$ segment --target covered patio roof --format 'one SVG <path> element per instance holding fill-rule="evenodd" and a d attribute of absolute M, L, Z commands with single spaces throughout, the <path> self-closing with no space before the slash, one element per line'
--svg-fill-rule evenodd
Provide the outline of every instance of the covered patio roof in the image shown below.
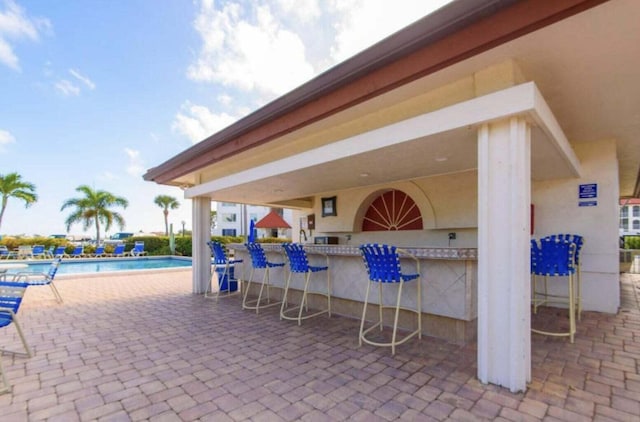
<path fill-rule="evenodd" d="M 635 27 L 640 19 L 640 4 L 632 0 L 591 1 L 569 0 L 545 2 L 523 1 L 456 1 L 359 54 L 146 173 L 145 180 L 185 187 L 187 196 L 210 196 L 213 200 L 293 207 L 309 207 L 310 196 L 327 191 L 467 170 L 477 168 L 476 127 L 481 118 L 452 124 L 463 107 L 481 107 L 491 93 L 473 98 L 449 98 L 447 92 L 470 82 L 467 78 L 506 61 L 514 62 L 522 73 L 521 80 L 533 82 L 546 101 L 552 125 L 547 125 L 528 114 L 536 122 L 532 138 L 532 177 L 538 181 L 548 177 L 570 177 L 579 175 L 579 165 L 568 146 L 600 139 L 616 139 L 618 153 L 621 197 L 639 195 L 640 143 L 637 139 L 640 127 L 640 86 L 635 76 L 640 66 L 640 34 Z M 325 157 L 321 162 L 308 159 L 328 145 L 341 142 L 347 147 L 359 146 L 360 151 L 341 149 L 350 161 L 346 167 L 339 157 Z M 451 124 L 434 130 L 410 130 L 420 118 L 436 123 L 438 114 L 450 112 Z M 414 109 L 419 95 L 437 92 L 433 97 L 419 98 L 432 110 Z M 406 131 L 384 132 L 390 124 L 405 125 Z M 409 117 L 399 122 L 393 120 L 394 114 Z M 425 166 L 425 157 L 433 158 Z M 377 145 L 373 139 L 385 140 Z M 403 148 L 393 148 L 402 142 Z"/>

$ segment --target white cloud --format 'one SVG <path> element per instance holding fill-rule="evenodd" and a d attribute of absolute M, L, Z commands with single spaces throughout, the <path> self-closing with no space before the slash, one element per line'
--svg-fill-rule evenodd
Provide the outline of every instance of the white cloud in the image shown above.
<path fill-rule="evenodd" d="M 2 152 L 5 150 L 5 146 L 12 143 L 15 143 L 15 138 L 10 132 L 3 130 L 0 129 L 0 152 Z"/>
<path fill-rule="evenodd" d="M 397 0 L 393 2 L 362 0 L 330 0 L 331 6 L 336 12 L 337 20 L 333 23 L 336 33 L 335 42 L 331 48 L 331 56 L 334 62 L 340 62 L 363 50 L 446 4 L 451 0 Z"/>
<path fill-rule="evenodd" d="M 250 93 L 259 105 L 298 86 L 327 68 L 353 55 L 449 2 L 451 0 L 397 0 L 393 2 L 377 0 L 256 0 L 252 2 L 201 0 L 199 12 L 194 22 L 194 28 L 201 38 L 202 44 L 198 56 L 188 68 L 187 76 L 195 81 L 217 84 L 229 89 Z"/>
<path fill-rule="evenodd" d="M 101 174 L 100 178 L 101 180 L 105 180 L 109 181 L 117 179 L 116 175 L 113 173 L 109 171 L 105 171 Z"/>
<path fill-rule="evenodd" d="M 15 40 L 27 39 L 33 41 L 39 41 L 40 31 L 48 31 L 52 28 L 49 20 L 41 18 L 33 18 L 26 15 L 25 11 L 12 0 L 4 0 L 5 11 L 0 11 L 0 62 L 9 67 L 15 70 L 20 70 L 19 60 L 10 41 Z"/>
<path fill-rule="evenodd" d="M 248 3 L 237 0 L 220 1 L 212 0 L 200 0 L 200 9 L 193 24 L 202 41 L 199 53 L 188 68 L 187 75 L 192 80 L 216 85 L 216 99 L 221 109 L 214 112 L 204 106 L 185 103 L 175 118 L 171 128 L 186 136 L 194 143 L 202 140 L 270 100 L 295 88 L 321 72 L 366 48 L 449 2 L 449 0 L 398 0 L 391 2 L 380 0 L 254 0 Z"/>
<path fill-rule="evenodd" d="M 144 173 L 145 169 L 142 161 L 140 158 L 140 151 L 129 148 L 125 148 L 124 150 L 129 160 L 128 164 L 126 169 L 127 173 L 133 176 L 140 176 Z"/>
<path fill-rule="evenodd" d="M 67 79 L 61 79 L 54 84 L 55 89 L 61 94 L 65 96 L 78 96 L 81 94 L 82 90 L 81 86 Z M 83 75 L 78 71 L 74 69 L 68 69 L 69 73 L 74 77 L 74 79 L 91 90 L 95 90 L 95 85 L 93 81 L 87 77 Z"/>
<path fill-rule="evenodd" d="M 96 86 L 95 85 L 93 81 L 92 81 L 87 77 L 81 74 L 77 70 L 73 69 L 69 69 L 69 73 L 85 85 L 91 90 L 94 90 Z"/>
<path fill-rule="evenodd" d="M 218 102 L 219 102 L 223 105 L 227 106 L 231 104 L 232 100 L 232 97 L 226 94 L 223 94 L 218 96 Z"/>
<path fill-rule="evenodd" d="M 83 89 L 77 84 L 67 79 L 60 79 L 54 86 L 58 92 L 66 97 L 73 96 L 79 96 Z M 69 69 L 69 74 L 75 78 L 79 82 L 91 90 L 95 90 L 96 86 L 91 79 L 83 75 L 75 69 Z"/>
<path fill-rule="evenodd" d="M 181 112 L 177 114 L 173 123 L 172 129 L 184 135 L 193 143 L 200 142 L 214 133 L 226 127 L 238 119 L 226 113 L 214 113 L 207 107 L 187 102 L 183 104 Z"/>
<path fill-rule="evenodd" d="M 322 13 L 318 0 L 275 0 L 282 12 L 290 14 L 301 23 L 308 23 L 320 17 Z"/>
<path fill-rule="evenodd" d="M 76 96 L 80 95 L 80 87 L 79 87 L 68 80 L 62 79 L 55 83 L 55 89 L 60 93 L 65 96 Z"/>
<path fill-rule="evenodd" d="M 268 99 L 283 94 L 304 82 L 314 75 L 314 68 L 305 60 L 305 48 L 300 37 L 282 25 L 272 13 L 271 8 L 265 4 L 247 3 L 245 11 L 236 3 L 225 3 L 221 9 L 217 8 L 212 0 L 202 2 L 200 13 L 194 23 L 195 28 L 202 38 L 203 44 L 198 59 L 188 68 L 188 75 L 192 80 L 215 83 L 261 95 Z"/>

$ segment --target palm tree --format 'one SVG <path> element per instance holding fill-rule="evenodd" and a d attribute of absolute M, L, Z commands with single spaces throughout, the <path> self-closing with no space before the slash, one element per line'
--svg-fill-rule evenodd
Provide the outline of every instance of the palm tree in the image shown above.
<path fill-rule="evenodd" d="M 175 210 L 175 209 L 179 208 L 180 204 L 174 197 L 166 195 L 159 195 L 154 198 L 154 203 L 163 209 L 164 218 L 165 226 L 165 235 L 169 235 L 168 224 L 168 219 L 169 209 Z"/>
<path fill-rule="evenodd" d="M 74 198 L 66 200 L 62 206 L 61 211 L 69 207 L 75 207 L 75 209 L 65 221 L 67 228 L 67 233 L 74 223 L 82 222 L 84 231 L 95 224 L 96 228 L 96 244 L 100 244 L 100 223 L 104 224 L 105 231 L 109 230 L 114 221 L 118 224 L 120 230 L 124 230 L 125 222 L 122 216 L 118 213 L 109 209 L 114 206 L 120 206 L 124 208 L 128 207 L 128 201 L 124 198 L 116 196 L 108 192 L 100 190 L 95 191 L 90 187 L 86 185 L 82 185 L 76 188 L 76 191 L 84 194 L 83 198 Z"/>
<path fill-rule="evenodd" d="M 33 203 L 37 201 L 37 196 L 35 192 L 35 185 L 31 183 L 22 180 L 22 176 L 14 172 L 15 173 L 10 173 L 4 176 L 0 174 L 0 194 L 2 197 L 0 208 L 0 227 L 7 205 L 9 197 L 14 197 L 23 200 L 25 203 L 25 207 L 29 207 Z"/>

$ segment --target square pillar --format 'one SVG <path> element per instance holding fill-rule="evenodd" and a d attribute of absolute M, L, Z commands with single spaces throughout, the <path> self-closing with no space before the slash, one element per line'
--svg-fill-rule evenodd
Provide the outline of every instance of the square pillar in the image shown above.
<path fill-rule="evenodd" d="M 524 391 L 531 378 L 530 285 L 530 241 L 531 137 L 529 123 L 522 117 L 517 116 L 481 125 L 478 135 L 478 377 L 482 383 L 492 383 L 509 388 L 513 392 Z"/>
<path fill-rule="evenodd" d="M 192 292 L 198 294 L 204 293 L 211 279 L 211 252 L 210 248 L 207 244 L 211 237 L 210 229 L 211 209 L 211 199 L 207 197 L 194 197 L 192 200 L 192 220 L 193 224 L 192 233 Z"/>

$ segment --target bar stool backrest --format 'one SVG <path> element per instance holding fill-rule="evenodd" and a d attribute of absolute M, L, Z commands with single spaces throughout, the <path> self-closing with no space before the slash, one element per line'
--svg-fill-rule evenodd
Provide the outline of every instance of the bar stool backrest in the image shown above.
<path fill-rule="evenodd" d="M 310 268 L 307 256 L 305 251 L 302 245 L 294 243 L 286 243 L 282 245 L 288 258 L 290 267 L 290 271 L 300 273 L 304 273 L 309 272 Z"/>
<path fill-rule="evenodd" d="M 227 264 L 228 260 L 225 249 L 220 242 L 216 241 L 210 241 L 212 242 L 207 242 L 211 249 L 214 259 L 214 264 Z"/>
<path fill-rule="evenodd" d="M 395 246 L 372 244 L 365 244 L 360 246 L 360 250 L 364 259 L 370 280 L 375 282 L 392 283 L 400 282 L 403 275 L 401 272 L 400 260 Z"/>
<path fill-rule="evenodd" d="M 535 239 L 531 239 L 531 255 L 530 253 L 531 259 L 531 273 L 534 274 L 536 269 L 536 265 L 537 261 L 540 256 L 540 247 L 537 240 Z"/>
<path fill-rule="evenodd" d="M 263 249 L 259 243 L 246 243 L 245 245 L 251 257 L 252 263 L 253 268 L 267 268 L 268 264 L 267 263 L 267 259 Z"/>
<path fill-rule="evenodd" d="M 546 237 L 548 238 L 541 239 L 539 248 L 534 248 L 532 242 L 532 273 L 537 275 L 560 276 L 567 276 L 575 273 L 576 269 L 575 264 L 576 244 L 567 240 L 556 238 Z"/>
<path fill-rule="evenodd" d="M 575 261 L 576 265 L 580 265 L 580 253 L 584 243 L 584 239 L 582 236 L 575 234 L 555 234 L 547 237 L 553 240 L 555 239 L 564 240 L 568 241 L 576 245 L 575 256 Z"/>

